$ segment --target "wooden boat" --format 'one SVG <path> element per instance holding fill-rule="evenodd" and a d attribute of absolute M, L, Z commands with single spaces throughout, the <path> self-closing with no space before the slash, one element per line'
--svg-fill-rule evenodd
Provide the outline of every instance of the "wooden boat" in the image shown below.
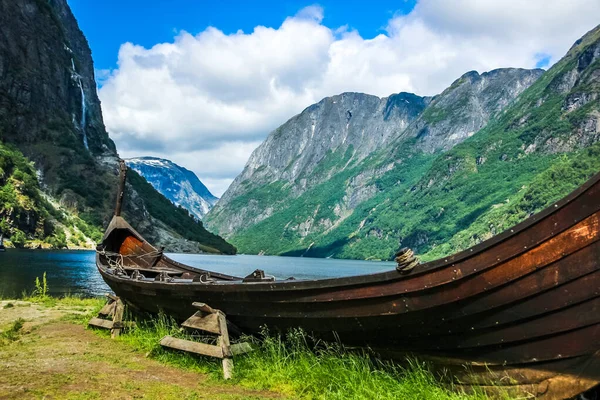
<path fill-rule="evenodd" d="M 182 320 L 195 313 L 192 302 L 199 301 L 224 311 L 231 322 L 245 332 L 255 333 L 264 325 L 280 330 L 296 327 L 331 339 L 333 331 L 344 344 L 371 347 L 387 357 L 411 354 L 431 360 L 436 368 L 450 371 L 464 388 L 475 386 L 493 393 L 526 394 L 549 399 L 569 398 L 598 385 L 600 378 L 600 173 L 570 195 L 502 234 L 457 254 L 417 266 L 406 274 L 395 270 L 367 275 L 332 279 L 275 281 L 258 274 L 243 278 L 193 268 L 171 260 L 150 244 L 120 216 L 125 170 L 122 165 L 120 193 L 115 214 L 97 254 L 97 269 L 114 292 L 132 306 L 150 312 L 162 311 Z"/>

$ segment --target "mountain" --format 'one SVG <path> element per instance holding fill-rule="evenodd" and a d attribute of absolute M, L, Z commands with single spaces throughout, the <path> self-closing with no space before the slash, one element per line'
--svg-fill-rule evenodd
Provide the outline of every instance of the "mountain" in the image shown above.
<path fill-rule="evenodd" d="M 3 233 L 19 245 L 28 242 L 38 246 L 84 245 L 92 248 L 111 217 L 116 197 L 118 162 L 118 153 L 104 126 L 94 76 L 94 67 L 89 46 L 65 0 L 17 0 L 0 2 L 0 198 L 0 212 Z M 172 251 L 209 251 L 235 252 L 234 248 L 223 240 L 209 233 L 192 217 L 173 205 L 155 190 L 148 191 L 143 180 L 137 180 L 132 172 L 124 213 L 141 233 Z M 206 241 L 209 245 L 199 246 L 200 241 Z"/>
<path fill-rule="evenodd" d="M 159 192 L 176 205 L 181 206 L 191 212 L 196 218 L 201 219 L 213 206 L 219 200 L 205 186 L 192 171 L 186 169 L 176 164 L 169 160 L 152 157 L 141 157 L 137 158 L 131 158 L 126 160 L 127 165 L 138 173 L 143 177 Z"/>
<path fill-rule="evenodd" d="M 406 246 L 413 248 L 426 260 L 445 255 L 482 241 L 520 221 L 566 194 L 600 169 L 599 145 L 600 131 L 598 94 L 600 82 L 600 27 L 596 27 L 577 42 L 562 60 L 548 70 L 499 69 L 485 73 L 467 72 L 438 96 L 424 98 L 403 93 L 383 99 L 361 94 L 347 93 L 326 99 L 308 108 L 274 131 L 252 155 L 243 171 L 204 220 L 208 227 L 225 236 L 243 252 L 328 257 L 390 259 L 397 249 Z"/>

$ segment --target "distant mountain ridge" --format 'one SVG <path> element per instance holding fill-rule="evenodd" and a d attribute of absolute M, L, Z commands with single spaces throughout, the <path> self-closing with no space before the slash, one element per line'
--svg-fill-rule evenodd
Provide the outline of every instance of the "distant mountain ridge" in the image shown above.
<path fill-rule="evenodd" d="M 505 68 L 479 74 L 474 71 L 464 74 L 440 94 L 431 98 L 402 93 L 382 99 L 359 93 L 346 93 L 328 98 L 306 109 L 272 132 L 251 156 L 245 168 L 204 220 L 205 225 L 227 238 L 244 253 L 256 253 L 368 259 L 390 259 L 400 247 L 412 247 L 425 260 L 443 256 L 480 242 L 508 228 L 567 194 L 600 169 L 600 29 L 600 25 L 576 42 L 566 55 L 548 71 Z"/>
<path fill-rule="evenodd" d="M 199 179 L 194 172 L 180 166 L 169 160 L 153 157 L 138 157 L 136 158 L 130 158 L 125 160 L 128 166 L 136 171 L 143 177 L 159 192 L 176 205 L 184 207 L 194 215 L 197 219 L 202 219 L 206 213 L 210 210 L 219 199 L 211 193 Z"/>

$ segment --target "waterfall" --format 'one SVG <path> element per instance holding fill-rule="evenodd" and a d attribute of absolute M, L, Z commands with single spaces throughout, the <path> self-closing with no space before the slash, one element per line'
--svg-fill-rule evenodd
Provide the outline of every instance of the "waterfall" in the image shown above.
<path fill-rule="evenodd" d="M 71 57 L 72 71 L 72 78 L 77 84 L 80 90 L 81 96 L 81 108 L 80 129 L 82 132 L 83 139 L 83 143 L 86 149 L 89 150 L 88 140 L 86 130 L 86 100 L 82 82 L 81 77 L 77 72 L 75 66 L 73 57 Z"/>

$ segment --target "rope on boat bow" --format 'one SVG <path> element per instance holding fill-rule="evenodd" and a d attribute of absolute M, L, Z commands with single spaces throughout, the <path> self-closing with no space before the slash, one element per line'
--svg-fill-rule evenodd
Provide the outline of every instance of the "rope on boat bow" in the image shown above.
<path fill-rule="evenodd" d="M 395 260 L 397 263 L 396 269 L 401 273 L 406 274 L 411 272 L 416 266 L 420 264 L 419 259 L 415 256 L 413 251 L 408 248 L 402 248 L 396 255 Z"/>
<path fill-rule="evenodd" d="M 157 257 L 163 254 L 162 250 L 155 250 L 141 254 L 137 255 L 130 255 L 124 256 L 124 254 L 107 251 L 103 246 L 97 246 L 96 252 L 100 255 L 104 256 L 108 264 L 109 268 L 114 269 L 119 273 L 126 274 L 124 262 L 124 257 L 131 258 L 143 259 L 147 257 Z"/>

